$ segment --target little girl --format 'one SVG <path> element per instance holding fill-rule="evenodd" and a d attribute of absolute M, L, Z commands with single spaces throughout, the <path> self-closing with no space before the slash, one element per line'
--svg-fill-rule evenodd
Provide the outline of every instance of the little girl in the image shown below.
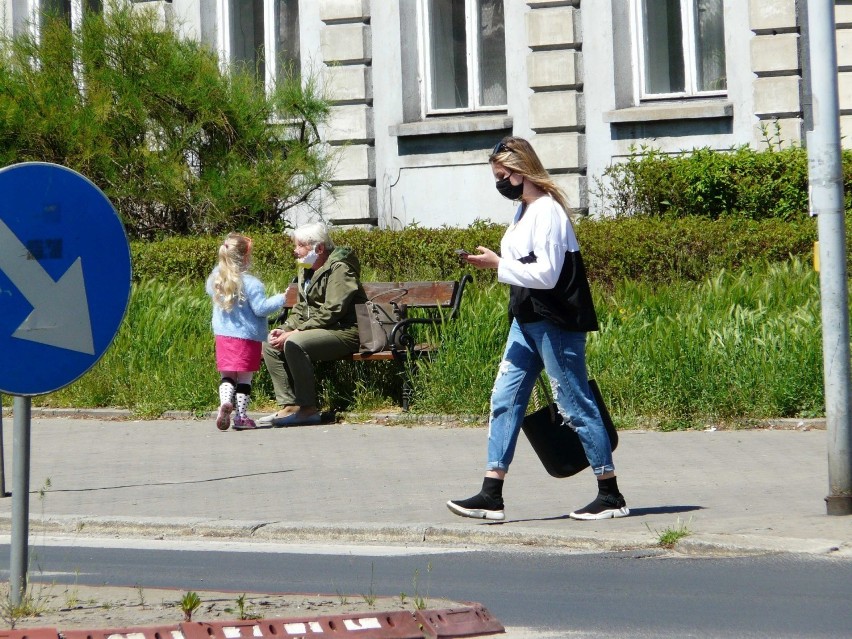
<path fill-rule="evenodd" d="M 206 281 L 206 291 L 213 301 L 212 327 L 214 332 L 217 367 L 221 377 L 219 388 L 220 403 L 216 421 L 217 428 L 223 431 L 228 430 L 235 405 L 234 430 L 256 429 L 256 423 L 247 416 L 253 373 L 259 370 L 263 342 L 268 332 L 268 316 L 280 310 L 284 303 L 284 294 L 278 294 L 267 298 L 264 284 L 248 272 L 252 243 L 249 237 L 236 233 L 229 233 L 218 251 L 219 262 Z"/>

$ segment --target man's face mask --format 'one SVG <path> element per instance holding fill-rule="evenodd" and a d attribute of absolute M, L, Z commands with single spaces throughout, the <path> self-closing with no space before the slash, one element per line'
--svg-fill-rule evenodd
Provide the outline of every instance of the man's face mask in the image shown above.
<path fill-rule="evenodd" d="M 305 268 L 312 268 L 318 259 L 318 255 L 315 248 L 312 248 L 305 256 L 297 259 L 297 264 Z"/>
<path fill-rule="evenodd" d="M 518 185 L 512 185 L 510 181 L 511 175 L 503 179 L 497 180 L 495 186 L 499 193 L 508 199 L 513 200 L 519 200 L 523 192 L 523 181 Z"/>

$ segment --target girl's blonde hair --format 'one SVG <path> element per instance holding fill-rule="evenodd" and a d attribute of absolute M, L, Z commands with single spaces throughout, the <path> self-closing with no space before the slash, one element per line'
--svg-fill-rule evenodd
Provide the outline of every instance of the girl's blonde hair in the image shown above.
<path fill-rule="evenodd" d="M 541 162 L 535 151 L 526 139 L 512 136 L 507 136 L 497 144 L 489 157 L 489 162 L 493 164 L 497 163 L 509 170 L 522 176 L 530 181 L 553 198 L 569 216 L 574 212 L 567 204 L 567 198 L 561 188 L 557 186 Z"/>
<path fill-rule="evenodd" d="M 213 281 L 213 302 L 226 311 L 230 310 L 243 299 L 242 282 L 241 274 L 248 270 L 252 241 L 246 236 L 233 232 L 228 234 L 218 251 L 218 270 Z"/>

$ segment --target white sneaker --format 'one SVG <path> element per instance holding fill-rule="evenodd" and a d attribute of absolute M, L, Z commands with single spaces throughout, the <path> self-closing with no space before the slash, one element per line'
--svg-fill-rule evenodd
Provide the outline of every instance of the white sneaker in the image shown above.
<path fill-rule="evenodd" d="M 626 504 L 624 497 L 620 494 L 614 495 L 603 495 L 599 494 L 596 499 L 585 507 L 569 513 L 570 518 L 578 520 L 597 520 L 613 518 L 619 518 L 629 516 L 630 511 Z"/>

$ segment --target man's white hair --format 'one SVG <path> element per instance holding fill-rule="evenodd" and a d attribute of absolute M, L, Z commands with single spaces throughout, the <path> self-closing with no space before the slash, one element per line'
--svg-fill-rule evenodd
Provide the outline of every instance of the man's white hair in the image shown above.
<path fill-rule="evenodd" d="M 292 236 L 293 241 L 299 243 L 316 245 L 321 243 L 325 246 L 327 253 L 335 248 L 334 244 L 329 235 L 326 225 L 320 222 L 316 222 L 303 225 L 293 231 Z"/>

